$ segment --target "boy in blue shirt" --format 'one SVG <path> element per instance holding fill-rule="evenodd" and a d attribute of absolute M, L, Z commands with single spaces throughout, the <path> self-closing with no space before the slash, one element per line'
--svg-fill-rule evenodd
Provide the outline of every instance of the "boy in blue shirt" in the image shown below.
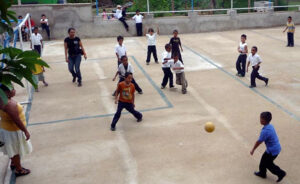
<path fill-rule="evenodd" d="M 275 130 L 274 126 L 270 124 L 270 123 L 272 119 L 272 114 L 269 112 L 262 112 L 260 116 L 260 123 L 265 126 L 262 128 L 260 136 L 258 140 L 255 144 L 253 148 L 250 153 L 252 155 L 258 146 L 264 141 L 267 149 L 262 156 L 259 167 L 259 172 L 257 172 L 253 173 L 257 176 L 262 178 L 266 178 L 266 175 L 267 169 L 273 174 L 278 176 L 278 178 L 277 182 L 279 182 L 285 177 L 286 173 L 285 171 L 281 170 L 278 166 L 273 163 L 276 158 L 279 154 L 281 150 L 281 145 L 280 145 L 278 137 Z"/>

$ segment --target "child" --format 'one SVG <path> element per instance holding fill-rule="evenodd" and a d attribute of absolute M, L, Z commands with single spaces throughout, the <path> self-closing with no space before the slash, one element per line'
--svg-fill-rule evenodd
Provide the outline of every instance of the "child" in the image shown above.
<path fill-rule="evenodd" d="M 129 62 L 128 64 L 128 60 L 127 55 L 126 57 L 125 55 L 121 57 L 121 59 L 122 63 L 119 65 L 118 70 L 115 75 L 113 79 L 114 82 L 116 78 L 119 74 L 119 83 L 125 80 L 125 74 L 127 73 L 131 73 L 133 76 L 133 73 L 134 71 L 132 66 Z M 139 94 L 143 94 L 142 90 L 139 86 L 134 79 L 133 77 L 131 82 L 134 84 L 136 90 L 137 90 Z M 115 91 L 113 96 L 115 96 L 116 95 Z"/>
<path fill-rule="evenodd" d="M 142 30 L 143 30 L 142 27 L 142 22 L 143 16 L 141 15 L 139 10 L 136 10 L 136 14 L 132 19 L 136 21 L 136 24 L 137 36 L 141 36 L 143 35 Z"/>
<path fill-rule="evenodd" d="M 169 61 L 172 60 L 171 55 L 171 46 L 170 44 L 166 44 L 165 46 L 165 50 L 166 50 L 162 55 L 162 69 L 164 73 L 164 77 L 161 85 L 161 89 L 164 89 L 168 82 L 169 79 L 169 87 L 172 88 L 174 87 L 173 82 L 173 74 L 170 68 L 170 64 Z"/>
<path fill-rule="evenodd" d="M 121 57 L 123 56 L 127 56 L 126 49 L 125 45 L 123 43 L 124 39 L 123 36 L 118 36 L 117 39 L 118 43 L 115 47 L 115 51 L 117 58 L 118 63 L 117 61 L 118 67 L 121 63 Z"/>
<path fill-rule="evenodd" d="M 104 20 L 108 20 L 109 18 L 107 15 L 106 10 L 104 8 L 102 14 L 102 19 Z"/>
<path fill-rule="evenodd" d="M 181 44 L 180 38 L 178 36 L 178 31 L 176 30 L 173 31 L 173 36 L 170 40 L 169 44 L 173 45 L 172 46 L 172 58 L 173 58 L 175 53 L 177 53 L 178 57 L 179 55 L 179 59 L 183 64 L 183 62 L 180 51 L 179 47 L 181 48 L 181 52 L 183 52 L 183 50 Z"/>
<path fill-rule="evenodd" d="M 248 50 L 246 40 L 247 36 L 244 34 L 242 35 L 241 36 L 241 40 L 240 44 L 238 48 L 238 52 L 240 53 L 238 58 L 236 62 L 236 67 L 238 74 L 237 72 L 237 76 L 242 77 L 246 76 L 245 75 L 246 69 L 246 63 Z"/>
<path fill-rule="evenodd" d="M 40 22 L 41 24 L 42 30 L 46 30 L 48 38 L 49 41 L 50 39 L 50 34 L 49 23 L 48 19 L 47 19 L 45 14 L 43 14 L 42 13 Z"/>
<path fill-rule="evenodd" d="M 248 58 L 247 71 L 248 73 L 248 68 L 251 62 L 251 65 L 253 69 L 251 75 L 251 85 L 248 87 L 252 88 L 256 87 L 256 84 L 255 79 L 257 78 L 264 81 L 265 82 L 265 86 L 269 85 L 268 84 L 269 79 L 264 77 L 260 75 L 259 75 L 258 71 L 260 67 L 260 64 L 262 61 L 260 57 L 257 53 L 257 49 L 258 50 L 256 46 L 253 46 L 251 50 L 251 54 L 249 54 Z"/>
<path fill-rule="evenodd" d="M 129 31 L 129 26 L 127 24 L 125 20 L 125 17 L 123 17 L 122 12 L 122 7 L 119 5 L 117 5 L 117 9 L 115 15 L 115 16 L 118 20 L 122 22 L 127 32 Z"/>
<path fill-rule="evenodd" d="M 148 47 L 146 63 L 148 66 L 151 58 L 151 53 L 153 53 L 153 56 L 156 64 L 158 64 L 158 61 L 156 47 L 156 37 L 158 33 L 159 35 L 159 28 L 157 28 L 157 33 L 154 33 L 154 30 L 151 28 L 148 29 L 148 34 L 145 34 L 148 39 Z"/>
<path fill-rule="evenodd" d="M 31 44 L 30 48 L 38 52 L 41 57 L 41 50 L 43 47 L 43 40 L 42 36 L 38 33 L 38 27 L 34 27 L 33 33 L 34 32 L 33 34 L 32 32 L 31 39 Z"/>
<path fill-rule="evenodd" d="M 287 29 L 288 30 L 287 34 L 288 42 L 287 47 L 294 47 L 294 38 L 295 26 L 293 22 L 292 21 L 292 17 L 290 16 L 289 15 L 287 25 L 284 31 L 283 31 L 284 33 Z"/>
<path fill-rule="evenodd" d="M 186 89 L 188 85 L 187 80 L 185 78 L 184 67 L 183 63 L 179 60 L 179 56 L 176 54 L 175 54 L 173 59 L 175 60 L 171 61 L 173 60 L 168 61 L 171 63 L 172 70 L 174 70 L 176 74 L 176 84 L 181 85 L 182 85 L 182 94 L 186 94 L 187 90 Z"/>
<path fill-rule="evenodd" d="M 134 109 L 135 107 L 135 97 L 134 92 L 135 94 L 135 88 L 133 84 L 130 82 L 134 79 L 133 78 L 131 73 L 126 73 L 124 77 L 125 77 L 124 81 L 119 83 L 117 89 L 116 88 L 115 104 L 118 104 L 117 112 L 115 114 L 111 124 L 111 131 L 115 131 L 116 129 L 116 125 L 121 115 L 121 113 L 124 108 L 132 114 L 134 115 L 134 116 L 137 120 L 137 122 L 141 122 L 142 120 L 143 115 L 139 112 Z"/>
<path fill-rule="evenodd" d="M 272 119 L 272 114 L 269 112 L 262 112 L 260 115 L 260 123 L 264 126 L 261 131 L 259 139 L 258 139 L 250 153 L 252 155 L 258 146 L 263 142 L 265 142 L 266 148 L 266 150 L 262 156 L 259 167 L 259 172 L 255 172 L 254 174 L 259 177 L 263 178 L 267 178 L 266 177 L 267 168 L 273 174 L 278 176 L 278 178 L 277 182 L 279 182 L 286 176 L 286 172 L 282 170 L 276 165 L 273 163 L 276 158 L 279 154 L 281 150 L 281 146 L 277 135 L 274 126 L 270 124 L 270 123 Z"/>
<path fill-rule="evenodd" d="M 45 80 L 44 74 L 43 74 L 45 71 L 44 67 L 40 65 L 35 64 L 35 71 L 33 71 L 33 73 L 36 78 L 37 82 L 42 81 L 45 87 L 46 86 L 47 88 L 48 84 Z M 37 87 L 36 92 L 40 92 L 39 91 Z"/>

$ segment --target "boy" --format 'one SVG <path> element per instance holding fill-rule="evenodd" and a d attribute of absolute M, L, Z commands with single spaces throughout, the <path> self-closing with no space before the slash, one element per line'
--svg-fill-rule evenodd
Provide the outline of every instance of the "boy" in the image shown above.
<path fill-rule="evenodd" d="M 168 82 L 169 79 L 169 87 L 172 88 L 174 87 L 173 82 L 173 74 L 170 68 L 170 64 L 169 61 L 172 60 L 171 55 L 171 46 L 170 44 L 166 44 L 165 47 L 165 51 L 162 55 L 162 69 L 164 73 L 164 77 L 161 85 L 161 89 L 164 89 Z"/>
<path fill-rule="evenodd" d="M 48 85 L 48 84 L 45 80 L 44 74 L 43 74 L 45 71 L 44 67 L 40 65 L 35 64 L 35 71 L 32 72 L 36 78 L 37 81 L 37 85 L 39 81 L 42 81 L 45 87 L 49 86 Z M 35 91 L 38 92 L 39 92 L 39 91 L 38 87 Z"/>
<path fill-rule="evenodd" d="M 284 33 L 287 29 L 288 30 L 287 35 L 288 42 L 287 47 L 294 47 L 294 38 L 295 26 L 293 22 L 292 21 L 292 17 L 290 16 L 289 15 L 287 25 L 284 31 L 283 31 Z"/>
<path fill-rule="evenodd" d="M 43 47 L 43 40 L 42 36 L 38 33 L 38 27 L 34 27 L 33 33 L 34 32 L 33 34 L 32 32 L 31 39 L 31 43 L 30 48 L 38 52 L 41 57 L 41 50 Z"/>
<path fill-rule="evenodd" d="M 278 178 L 277 182 L 279 182 L 285 177 L 286 173 L 285 171 L 281 170 L 278 166 L 273 163 L 276 158 L 279 154 L 281 150 L 281 146 L 277 135 L 274 126 L 270 124 L 270 123 L 272 119 L 272 114 L 269 112 L 262 112 L 260 116 L 260 123 L 264 126 L 261 131 L 260 136 L 258 140 L 255 144 L 253 148 L 250 153 L 252 155 L 258 146 L 263 142 L 265 142 L 266 148 L 266 150 L 262 156 L 259 167 L 259 172 L 255 172 L 254 174 L 259 177 L 263 178 L 267 178 L 266 177 L 267 168 L 273 174 L 278 176 Z"/>
<path fill-rule="evenodd" d="M 143 31 L 142 26 L 142 22 L 143 16 L 141 15 L 139 10 L 136 10 L 136 14 L 132 19 L 136 21 L 136 24 L 137 36 L 142 36 L 143 34 L 142 29 Z"/>
<path fill-rule="evenodd" d="M 46 30 L 48 38 L 49 41 L 50 39 L 50 32 L 48 19 L 47 19 L 45 14 L 43 14 L 42 13 L 40 22 L 41 24 L 42 30 Z"/>
<path fill-rule="evenodd" d="M 242 35 L 241 36 L 241 40 L 240 44 L 238 48 L 238 52 L 240 53 L 238 58 L 236 62 L 237 75 L 236 73 L 236 75 L 240 77 L 244 77 L 245 76 L 246 68 L 246 63 L 248 50 L 246 40 L 247 36 L 244 34 Z"/>
<path fill-rule="evenodd" d="M 154 33 L 154 30 L 151 28 L 148 29 L 148 34 L 145 34 L 148 40 L 148 46 L 147 55 L 146 64 L 149 65 L 151 57 L 151 53 L 153 53 L 153 56 L 156 64 L 158 64 L 158 61 L 156 47 L 156 37 L 158 33 L 159 35 L 159 28 L 157 28 L 157 33 Z"/>
<path fill-rule="evenodd" d="M 119 65 L 118 70 L 115 75 L 113 79 L 114 82 L 116 78 L 119 74 L 119 83 L 125 80 L 125 74 L 127 73 L 131 73 L 133 76 L 133 73 L 134 71 L 132 66 L 129 62 L 128 64 L 128 60 L 127 56 L 122 56 L 121 59 L 122 63 Z M 143 94 L 142 90 L 136 82 L 132 76 L 132 80 L 131 83 L 134 84 L 135 88 L 138 92 L 139 94 Z M 113 96 L 117 95 L 116 94 L 116 92 L 114 92 Z"/>
<path fill-rule="evenodd" d="M 169 44 L 173 45 L 172 46 L 172 58 L 173 58 L 175 53 L 177 53 L 178 57 L 179 55 L 179 59 L 183 64 L 183 62 L 180 51 L 179 47 L 181 48 L 181 52 L 183 52 L 183 50 L 181 44 L 180 38 L 178 36 L 178 31 L 176 30 L 173 31 L 173 36 L 170 40 Z"/>
<path fill-rule="evenodd" d="M 117 61 L 118 66 L 122 63 L 121 61 L 121 57 L 123 56 L 127 56 L 125 44 L 124 46 L 123 41 L 124 40 L 123 36 L 118 36 L 117 39 L 118 43 L 115 47 L 115 51 L 117 58 L 118 63 Z"/>
<path fill-rule="evenodd" d="M 182 85 L 182 94 L 186 94 L 187 90 L 186 89 L 188 85 L 187 80 L 185 78 L 184 67 L 183 63 L 179 60 L 179 56 L 176 54 L 175 54 L 173 59 L 175 60 L 171 61 L 173 60 L 168 61 L 171 63 L 172 70 L 174 70 L 176 74 L 176 84 L 181 85 Z"/>
<path fill-rule="evenodd" d="M 118 20 L 122 22 L 127 32 L 129 31 L 129 28 L 125 20 L 125 17 L 123 17 L 122 12 L 122 6 L 118 5 L 117 4 L 117 9 L 115 15 L 115 16 Z"/>
<path fill-rule="evenodd" d="M 126 73 L 125 76 L 125 81 L 119 83 L 116 91 L 115 102 L 115 104 L 118 104 L 117 112 L 115 114 L 111 124 L 111 131 L 115 131 L 116 129 L 116 125 L 121 115 L 121 113 L 124 108 L 129 112 L 134 115 L 134 116 L 137 120 L 137 122 L 141 122 L 142 120 L 143 115 L 139 112 L 134 109 L 135 107 L 135 97 L 134 92 L 135 94 L 135 88 L 133 84 L 131 82 L 133 78 L 131 73 Z"/>
<path fill-rule="evenodd" d="M 250 62 L 253 69 L 251 75 L 251 85 L 248 87 L 252 88 L 256 87 L 256 84 L 255 79 L 257 78 L 265 82 L 265 86 L 267 86 L 269 81 L 269 79 L 264 77 L 260 75 L 259 75 L 258 71 L 260 67 L 260 64 L 262 61 L 260 57 L 257 53 L 257 49 L 258 50 L 256 46 L 253 46 L 247 60 L 248 60 L 247 69 L 247 73 L 250 64 Z"/>

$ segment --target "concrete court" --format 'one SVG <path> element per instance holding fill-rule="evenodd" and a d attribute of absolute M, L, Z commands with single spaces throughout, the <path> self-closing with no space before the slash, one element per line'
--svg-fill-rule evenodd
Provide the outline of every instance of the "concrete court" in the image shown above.
<path fill-rule="evenodd" d="M 287 184 L 299 184 L 300 144 L 300 76 L 299 33 L 295 38 L 296 48 L 286 48 L 286 34 L 282 33 L 283 27 L 265 29 L 241 30 L 223 32 L 179 35 L 184 46 L 183 58 L 186 68 L 186 77 L 189 83 L 187 95 L 182 95 L 179 85 L 174 91 L 167 88 L 161 91 L 160 86 L 163 74 L 161 67 L 153 62 L 148 67 L 145 63 L 147 38 L 125 38 L 129 59 L 135 69 L 135 78 L 144 91 L 143 95 L 136 95 L 136 109 L 143 111 L 144 121 L 139 125 L 130 114 L 122 114 L 116 132 L 111 132 L 109 128 L 116 106 L 111 95 L 117 83 L 111 81 L 116 69 L 114 47 L 117 42 L 115 38 L 92 39 L 83 40 L 89 59 L 82 62 L 83 88 L 78 88 L 73 84 L 64 59 L 63 40 L 48 42 L 45 47 L 44 58 L 52 67 L 44 73 L 50 85 L 46 88 L 40 86 L 40 93 L 35 93 L 30 116 L 29 129 L 32 134 L 34 152 L 23 160 L 23 164 L 32 170 L 31 175 L 16 179 L 18 184 L 128 184 L 238 184 L 273 184 L 277 178 L 268 172 L 268 179 L 263 180 L 253 175 L 257 168 L 265 146 L 261 145 L 254 155 L 250 157 L 250 151 L 260 132 L 259 115 L 262 111 L 272 111 L 273 121 L 283 149 L 276 162 L 288 174 L 282 183 Z M 248 35 L 248 46 L 256 45 L 263 60 L 261 73 L 270 79 L 270 85 L 265 88 L 263 82 L 257 80 L 257 88 L 253 90 L 249 89 L 249 72 L 245 78 L 235 78 L 235 64 L 238 54 L 236 50 L 242 32 Z M 169 40 L 169 36 L 159 36 L 157 42 L 158 55 L 160 60 L 164 46 Z M 212 121 L 216 126 L 215 132 L 211 134 L 205 132 L 203 127 L 206 121 Z"/>

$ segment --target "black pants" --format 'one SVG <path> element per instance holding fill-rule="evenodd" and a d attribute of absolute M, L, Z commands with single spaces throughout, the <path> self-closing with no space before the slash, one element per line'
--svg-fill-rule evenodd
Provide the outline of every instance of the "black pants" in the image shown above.
<path fill-rule="evenodd" d="M 42 24 L 42 30 L 46 30 L 46 31 L 48 38 L 49 40 L 50 38 L 50 30 L 48 25 L 44 24 Z"/>
<path fill-rule="evenodd" d="M 38 51 L 38 53 L 41 57 L 41 45 L 34 45 L 34 49 L 37 53 Z"/>
<path fill-rule="evenodd" d="M 128 26 L 126 22 L 124 17 L 120 17 L 122 18 L 117 19 L 122 22 L 126 30 L 128 31 Z"/>
<path fill-rule="evenodd" d="M 131 83 L 133 83 L 135 87 L 135 88 L 138 92 L 142 92 L 142 90 L 139 86 L 134 79 L 133 77 Z M 124 81 L 125 79 L 123 77 L 119 79 L 119 83 Z"/>
<path fill-rule="evenodd" d="M 180 50 L 178 49 L 180 48 L 176 49 L 178 48 L 174 49 L 172 47 L 172 57 L 171 55 L 172 59 L 176 53 L 177 54 L 179 58 L 179 59 L 183 64 L 183 62 Z"/>
<path fill-rule="evenodd" d="M 285 172 L 278 167 L 278 166 L 274 164 L 274 161 L 278 155 L 273 156 L 270 154 L 266 152 L 262 155 L 262 156 L 259 167 L 259 170 L 260 174 L 264 175 L 265 177 L 267 170 L 267 169 L 272 173 L 275 175 L 280 176 L 284 175 Z"/>
<path fill-rule="evenodd" d="M 150 62 L 151 54 L 152 52 L 153 54 L 153 55 L 155 62 L 158 62 L 157 53 L 155 44 L 154 46 L 148 46 L 147 58 L 146 62 L 149 63 Z"/>
<path fill-rule="evenodd" d="M 256 84 L 255 79 L 257 78 L 261 80 L 266 82 L 267 78 L 263 77 L 264 76 L 259 75 L 258 71 L 260 67 L 259 66 L 256 70 L 253 65 L 252 69 L 253 68 L 251 75 L 251 86 L 254 86 L 255 88 Z"/>
<path fill-rule="evenodd" d="M 164 73 L 164 75 L 163 80 L 161 85 L 164 87 L 167 85 L 169 79 L 169 86 L 172 87 L 173 87 L 173 73 L 172 73 L 170 68 L 169 67 L 167 68 L 162 68 L 162 69 Z"/>
<path fill-rule="evenodd" d="M 142 114 L 134 109 L 134 107 L 132 103 L 127 103 L 119 101 L 117 109 L 117 112 L 115 114 L 111 124 L 111 127 L 115 127 L 121 115 L 121 113 L 124 108 L 129 112 L 134 115 L 135 118 L 139 120 L 140 119 L 142 118 Z"/>
<path fill-rule="evenodd" d="M 137 36 L 142 36 L 143 34 L 143 27 L 142 23 L 136 23 L 136 26 Z"/>
<path fill-rule="evenodd" d="M 236 67 L 238 74 L 242 74 L 240 75 L 245 76 L 246 67 L 246 63 L 247 55 L 245 54 L 240 54 L 236 62 Z"/>
<path fill-rule="evenodd" d="M 287 33 L 288 43 L 287 47 L 288 46 L 294 46 L 294 33 Z"/>

